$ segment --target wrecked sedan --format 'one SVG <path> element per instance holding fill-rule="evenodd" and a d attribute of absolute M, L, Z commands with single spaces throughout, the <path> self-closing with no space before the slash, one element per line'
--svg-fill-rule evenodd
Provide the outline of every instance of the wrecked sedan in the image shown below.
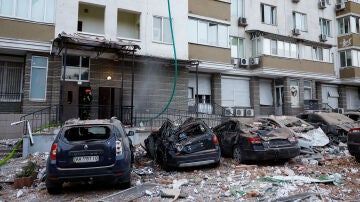
<path fill-rule="evenodd" d="M 151 133 L 144 141 L 146 149 L 150 156 L 154 158 L 162 167 L 163 169 L 168 170 L 172 168 L 191 167 L 205 165 L 212 165 L 217 166 L 220 162 L 220 156 L 221 156 L 217 138 L 209 127 L 200 119 L 187 119 L 184 123 L 177 127 L 169 120 L 165 121 L 159 131 Z"/>
<path fill-rule="evenodd" d="M 298 156 L 300 153 L 300 148 L 297 140 L 293 133 L 290 129 L 271 126 L 266 123 L 259 122 L 247 123 L 243 123 L 238 120 L 232 119 L 217 126 L 213 129 L 218 138 L 222 154 L 225 156 L 232 156 L 237 162 L 242 163 L 249 161 L 276 160 L 289 159 Z"/>
<path fill-rule="evenodd" d="M 284 116 L 286 115 L 278 116 L 271 115 L 269 116 L 265 116 L 255 117 L 254 120 L 258 122 L 263 122 L 263 123 L 273 127 L 285 127 L 290 129 L 293 131 L 299 142 L 299 146 L 303 148 L 308 148 L 320 146 L 321 147 L 326 145 L 329 143 L 329 139 L 320 127 L 316 127 L 309 123 L 301 119 L 294 116 Z"/>
<path fill-rule="evenodd" d="M 347 137 L 348 133 L 351 128 L 360 127 L 360 126 L 359 122 L 353 120 L 346 116 L 345 115 L 333 112 L 323 112 L 312 111 L 301 114 L 300 113 L 297 117 L 302 119 L 310 123 L 316 127 L 320 127 L 325 133 L 329 138 L 331 144 L 337 144 L 341 142 L 347 142 Z"/>
<path fill-rule="evenodd" d="M 120 121 L 115 118 L 100 120 L 83 120 L 74 119 L 67 121 L 58 133 L 52 145 L 46 167 L 47 174 L 46 181 L 46 188 L 50 194 L 56 194 L 61 193 L 63 182 L 86 181 L 99 182 L 97 181 L 111 182 L 115 185 L 124 187 L 129 187 L 131 183 L 131 173 L 132 169 L 131 165 L 133 156 L 131 139 L 127 136 L 133 135 L 133 131 L 126 134 Z"/>
<path fill-rule="evenodd" d="M 360 128 L 351 128 L 348 134 L 348 139 L 347 144 L 349 153 L 356 158 L 357 161 L 360 162 Z"/>
<path fill-rule="evenodd" d="M 358 111 L 347 111 L 349 112 L 345 112 L 344 115 L 354 120 L 355 121 L 360 121 L 360 112 Z"/>

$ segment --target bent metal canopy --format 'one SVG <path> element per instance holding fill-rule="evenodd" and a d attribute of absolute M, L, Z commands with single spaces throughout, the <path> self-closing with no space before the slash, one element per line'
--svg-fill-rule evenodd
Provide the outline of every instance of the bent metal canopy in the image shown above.
<path fill-rule="evenodd" d="M 97 52 L 99 55 L 103 53 L 113 53 L 132 54 L 141 48 L 140 46 L 130 42 L 118 41 L 113 41 L 107 40 L 103 37 L 97 37 L 85 36 L 77 34 L 70 35 L 63 32 L 58 35 L 58 37 L 54 39 L 52 44 L 53 48 L 52 52 L 55 52 L 57 47 L 57 53 L 60 54 L 63 48 L 80 50 Z"/>

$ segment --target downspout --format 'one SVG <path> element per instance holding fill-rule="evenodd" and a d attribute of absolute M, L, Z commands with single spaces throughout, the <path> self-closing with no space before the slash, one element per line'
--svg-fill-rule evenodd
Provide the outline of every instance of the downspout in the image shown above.
<path fill-rule="evenodd" d="M 133 125 L 133 115 L 134 111 L 133 113 L 134 107 L 133 105 L 134 101 L 134 69 L 135 63 L 134 58 L 135 50 L 132 50 L 132 82 L 131 97 L 131 121 L 130 123 L 132 127 Z"/>
<path fill-rule="evenodd" d="M 64 107 L 63 103 L 64 105 L 64 93 L 65 79 L 66 71 L 67 55 L 67 48 L 65 48 L 65 52 L 63 56 L 64 57 L 63 59 L 63 63 L 62 61 L 64 70 L 63 72 L 61 85 L 60 92 L 60 106 L 59 104 L 60 108 L 59 117 L 60 122 L 63 122 Z"/>

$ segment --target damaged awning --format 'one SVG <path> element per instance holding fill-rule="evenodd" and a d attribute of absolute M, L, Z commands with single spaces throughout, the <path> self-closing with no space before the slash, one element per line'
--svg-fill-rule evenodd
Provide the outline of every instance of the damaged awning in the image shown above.
<path fill-rule="evenodd" d="M 75 34 L 67 34 L 63 32 L 58 35 L 58 37 L 53 40 L 52 47 L 52 52 L 59 54 L 64 48 L 96 52 L 99 56 L 103 53 L 113 53 L 132 54 L 141 48 L 140 46 L 130 42 L 118 41 L 112 41 L 108 40 L 103 37 L 96 37 L 86 36 Z"/>

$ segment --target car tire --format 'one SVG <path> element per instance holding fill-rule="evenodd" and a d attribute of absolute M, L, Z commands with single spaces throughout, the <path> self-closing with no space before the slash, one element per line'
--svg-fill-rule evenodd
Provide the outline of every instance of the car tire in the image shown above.
<path fill-rule="evenodd" d="M 50 180 L 47 177 L 46 182 L 46 187 L 49 194 L 53 195 L 60 194 L 62 191 L 62 183 L 56 182 L 54 182 Z"/>
<path fill-rule="evenodd" d="M 243 161 L 243 158 L 240 145 L 235 145 L 233 149 L 233 158 L 239 163 L 243 163 L 244 159 Z"/>

